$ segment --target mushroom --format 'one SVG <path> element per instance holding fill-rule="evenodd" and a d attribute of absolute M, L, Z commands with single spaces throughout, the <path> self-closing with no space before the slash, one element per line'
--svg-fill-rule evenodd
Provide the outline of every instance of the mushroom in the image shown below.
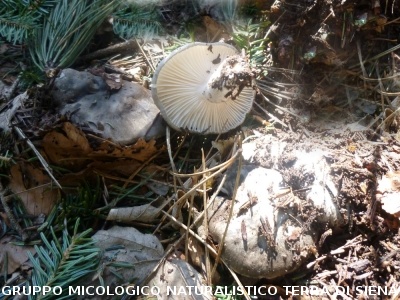
<path fill-rule="evenodd" d="M 240 54 L 233 46 L 223 43 L 192 43 L 176 49 L 158 65 L 153 77 L 151 86 L 153 99 L 167 123 L 176 130 L 186 130 L 190 132 L 206 134 L 227 132 L 243 123 L 246 115 L 251 109 L 255 93 L 253 85 L 253 73 L 245 56 Z"/>

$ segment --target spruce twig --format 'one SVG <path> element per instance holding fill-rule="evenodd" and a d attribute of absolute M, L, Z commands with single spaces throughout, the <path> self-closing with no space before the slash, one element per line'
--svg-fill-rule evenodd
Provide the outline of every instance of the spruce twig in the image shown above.
<path fill-rule="evenodd" d="M 44 21 L 42 27 L 34 31 L 32 41 L 29 49 L 33 60 L 36 66 L 43 70 L 62 68 L 72 65 L 88 44 L 98 28 L 106 17 L 115 9 L 117 1 L 114 0 L 107 3 L 105 0 L 83 1 L 79 0 L 60 0 L 57 4 L 51 11 L 48 17 Z"/>
<path fill-rule="evenodd" d="M 34 268 L 30 284 L 34 286 L 47 286 L 51 287 L 60 286 L 64 292 L 60 295 L 57 295 L 56 298 L 61 299 L 75 298 L 75 295 L 68 295 L 68 286 L 72 285 L 88 274 L 96 270 L 99 260 L 100 249 L 95 247 L 95 243 L 92 239 L 87 237 L 91 230 L 90 229 L 78 234 L 79 218 L 75 224 L 73 236 L 68 235 L 67 229 L 64 230 L 61 241 L 58 240 L 52 227 L 51 231 L 53 239 L 51 243 L 42 232 L 41 237 L 44 245 L 39 247 L 34 245 L 37 255 L 35 258 L 30 252 L 28 255 Z M 54 295 L 50 292 L 45 295 L 39 295 L 35 298 L 31 297 L 31 299 L 56 299 Z"/>
<path fill-rule="evenodd" d="M 124 39 L 141 38 L 145 39 L 154 37 L 156 35 L 161 31 L 161 24 L 159 21 L 160 14 L 157 11 L 155 6 L 148 5 L 145 10 L 142 6 L 133 4 L 129 4 L 123 7 L 113 14 L 113 28 L 115 33 Z"/>

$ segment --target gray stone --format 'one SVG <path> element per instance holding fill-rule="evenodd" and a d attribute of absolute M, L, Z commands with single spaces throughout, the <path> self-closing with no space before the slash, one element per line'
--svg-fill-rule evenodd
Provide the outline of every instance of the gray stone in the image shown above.
<path fill-rule="evenodd" d="M 87 125 L 96 133 L 107 139 L 111 139 L 115 142 L 123 144 L 129 144 L 134 142 L 139 138 L 151 139 L 162 136 L 165 131 L 165 127 L 162 118 L 158 117 L 159 111 L 152 100 L 150 91 L 138 84 L 122 80 L 122 87 L 116 91 L 111 91 L 103 79 L 90 73 L 85 71 L 81 72 L 71 69 L 65 69 L 55 81 L 55 87 L 52 93 L 54 100 L 58 106 L 58 110 L 62 114 L 70 113 L 72 122 L 78 125 Z"/>

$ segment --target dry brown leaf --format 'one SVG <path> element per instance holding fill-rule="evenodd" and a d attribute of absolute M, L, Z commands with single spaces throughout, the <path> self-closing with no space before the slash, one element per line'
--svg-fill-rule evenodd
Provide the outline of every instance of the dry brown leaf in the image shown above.
<path fill-rule="evenodd" d="M 59 196 L 59 190 L 51 185 L 51 180 L 43 170 L 26 163 L 20 163 L 12 166 L 10 172 L 11 178 L 10 183 L 10 187 L 13 192 L 19 196 L 25 207 L 29 215 L 37 216 L 42 213 L 46 215 L 51 211 Z"/>
<path fill-rule="evenodd" d="M 62 130 L 54 130 L 46 134 L 42 142 L 42 146 L 48 160 L 53 164 L 66 168 L 76 173 L 66 175 L 59 179 L 65 185 L 73 186 L 82 182 L 82 180 L 90 180 L 99 175 L 109 179 L 120 180 L 124 181 L 143 167 L 143 161 L 144 163 L 164 148 L 157 149 L 155 139 L 147 142 L 143 139 L 139 139 L 134 145 L 128 146 L 120 146 L 109 141 L 103 141 L 98 148 L 92 149 L 84 133 L 69 122 L 65 122 L 62 127 Z"/>
<path fill-rule="evenodd" d="M 103 262 L 101 265 L 103 269 L 102 276 L 106 286 L 110 286 L 121 285 L 122 283 L 131 282 L 134 278 L 136 282 L 142 282 L 152 271 L 158 262 L 162 257 L 164 251 L 162 246 L 157 237 L 151 234 L 143 234 L 132 227 L 123 227 L 115 226 L 107 230 L 100 230 L 93 236 L 93 240 L 96 241 L 96 246 L 103 250 Z M 111 262 L 115 264 L 125 264 L 125 267 L 112 266 Z M 115 274 L 119 274 L 118 278 Z"/>
<path fill-rule="evenodd" d="M 220 23 L 216 21 L 212 18 L 208 16 L 204 16 L 203 19 L 203 23 L 206 28 L 207 33 L 208 37 L 211 41 L 216 40 L 218 40 L 222 38 L 224 39 L 228 39 L 230 38 L 226 31 L 225 27 Z"/>
<path fill-rule="evenodd" d="M 150 158 L 157 153 L 158 150 L 155 145 L 156 141 L 151 139 L 148 143 L 143 139 L 139 139 L 136 143 L 130 146 L 118 146 L 107 141 L 103 142 L 97 150 L 93 152 L 90 156 L 93 157 L 108 157 L 125 158 L 129 158 L 134 159 L 141 162 L 145 162 Z"/>
<path fill-rule="evenodd" d="M 63 129 L 67 135 L 67 136 L 75 145 L 79 145 L 79 146 L 84 152 L 88 152 L 91 151 L 91 148 L 88 141 L 81 130 L 77 129 L 73 124 L 69 122 L 65 122 L 63 125 Z"/>
<path fill-rule="evenodd" d="M 63 125 L 63 132 L 59 132 L 54 130 L 45 135 L 42 142 L 43 148 L 47 156 L 52 163 L 69 168 L 78 169 L 87 164 L 87 159 L 84 159 L 92 150 L 87 139 L 82 132 L 69 122 L 65 122 Z"/>
<path fill-rule="evenodd" d="M 383 31 L 384 31 L 385 26 L 387 22 L 387 18 L 385 16 L 379 15 L 381 16 L 375 16 L 375 20 L 376 24 L 375 30 L 380 33 Z"/>
<path fill-rule="evenodd" d="M 36 252 L 32 246 L 17 246 L 11 243 L 13 240 L 12 236 L 7 235 L 0 240 L 0 270 L 4 270 L 5 264 L 7 261 L 7 267 L 6 274 L 12 274 L 25 263 L 29 260 L 27 253 L 29 251 L 34 254 Z M 7 255 L 7 260 L 6 258 Z"/>
<path fill-rule="evenodd" d="M 134 160 L 117 160 L 119 161 L 108 162 L 96 161 L 87 166 L 91 168 L 97 173 L 102 174 L 107 174 L 113 176 L 127 178 L 138 170 L 142 165 L 142 164 Z"/>
<path fill-rule="evenodd" d="M 141 168 L 141 163 L 133 160 L 120 160 L 112 162 L 104 162 L 99 160 L 91 163 L 83 170 L 81 171 L 64 175 L 59 181 L 63 186 L 75 186 L 81 184 L 83 180 L 85 182 L 93 180 L 95 183 L 98 175 L 102 176 L 107 179 L 113 179 L 117 180 L 126 181 L 129 176 L 137 172 L 138 169 Z"/>
<path fill-rule="evenodd" d="M 146 187 L 147 187 L 155 193 L 160 196 L 166 196 L 168 193 L 170 189 L 170 188 L 167 184 L 160 182 L 148 182 L 147 184 L 146 182 Z M 147 173 L 151 174 L 150 172 Z"/>

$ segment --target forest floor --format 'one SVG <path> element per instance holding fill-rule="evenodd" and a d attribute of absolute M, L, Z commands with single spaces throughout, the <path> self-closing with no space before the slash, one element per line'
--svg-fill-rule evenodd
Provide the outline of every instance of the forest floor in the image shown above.
<path fill-rule="evenodd" d="M 259 93 L 255 100 L 254 108 L 238 134 L 235 130 L 217 138 L 227 142 L 220 156 L 220 165 L 230 160 L 239 136 L 266 136 L 287 146 L 277 165 L 267 153 L 265 144 L 256 144 L 252 163 L 267 168 L 278 168 L 293 194 L 303 202 L 307 196 L 306 184 L 313 180 L 308 174 L 300 172 L 293 165 L 293 153 L 322 148 L 330 167 L 329 172 L 338 191 L 334 198 L 344 219 L 344 224 L 333 230 L 322 228 L 312 256 L 295 272 L 273 279 L 236 279 L 255 286 L 277 287 L 277 296 L 260 296 L 256 299 L 398 299 L 400 295 L 400 144 L 400 1 L 307 1 L 253 1 L 256 9 L 267 17 L 270 24 L 263 33 L 268 35 L 268 42 L 263 49 L 263 73 L 258 74 Z M 107 219 L 110 208 L 142 205 L 150 200 L 159 201 L 157 194 L 177 198 L 193 187 L 203 176 L 195 175 L 185 182 L 172 176 L 171 152 L 181 173 L 193 174 L 206 167 L 201 153 L 216 153 L 216 136 L 195 136 L 173 131 L 169 141 L 165 137 L 124 147 L 105 142 L 84 128 L 78 129 L 65 122 L 68 116 L 58 116 L 48 109 L 52 102 L 47 90 L 29 89 L 29 96 L 13 117 L 23 134 L 2 137 L 0 147 L 2 179 L 0 184 L 2 199 L 8 195 L 8 187 L 16 194 L 20 194 L 26 210 L 37 213 L 28 217 L 17 204 L 7 204 L 0 209 L 1 243 L 9 246 L 0 248 L 0 260 L 4 261 L 6 250 L 15 254 L 8 262 L 9 274 L 2 279 L 9 282 L 11 272 L 25 278 L 32 266 L 26 263 L 27 258 L 18 245 L 6 244 L 12 240 L 24 241 L 32 246 L 39 237 L 37 230 L 52 213 L 54 224 L 61 224 L 64 219 L 76 220 L 76 214 L 81 217 L 81 229 L 93 228 L 95 232 L 124 222 Z M 151 74 L 151 65 L 162 58 L 154 45 L 161 45 L 159 39 L 135 45 L 135 55 L 124 62 L 108 57 L 95 58 L 88 67 L 81 59 L 73 68 L 78 69 L 101 67 L 104 73 L 120 72 L 125 80 L 138 81 L 146 87 L 146 75 Z M 156 219 L 136 220 L 134 226 L 157 235 L 165 248 L 173 244 L 175 257 L 186 259 L 184 242 L 177 243 L 179 230 L 158 215 Z M 232 38 L 231 33 L 211 10 L 195 19 L 194 40 L 206 42 Z M 182 14 L 174 3 L 164 5 L 163 10 L 167 30 L 173 33 L 181 30 Z M 49 180 L 44 163 L 32 158 L 35 147 L 55 169 L 57 182 L 67 189 L 62 192 L 47 189 Z M 297 295 L 296 286 L 312 286 L 330 289 L 324 296 Z M 54 203 L 70 192 L 86 199 L 81 207 L 73 203 L 77 198 L 66 198 L 60 214 L 54 213 Z M 224 279 L 212 284 L 227 285 L 238 283 L 223 266 L 218 269 Z M 105 31 L 95 38 L 98 42 L 85 54 L 90 57 L 110 34 Z M 11 62 L 2 65 L 2 78 L 11 85 L 17 78 L 8 73 Z M 76 149 L 87 152 L 74 154 L 81 159 L 72 166 L 62 162 Z M 207 190 L 208 197 L 213 194 L 219 184 L 216 179 Z M 188 207 L 182 206 L 181 222 L 186 224 Z M 57 148 L 46 148 L 44 141 L 57 140 Z M 157 187 L 146 185 L 150 175 Z M 200 204 L 204 193 L 200 193 L 195 202 Z M 7 50 L 24 51 L 9 45 Z M 378 287 L 389 288 L 378 293 Z M 127 69 L 138 71 L 128 75 Z M 163 193 L 163 186 L 172 190 Z M 13 153 L 12 159 L 5 153 Z"/>

